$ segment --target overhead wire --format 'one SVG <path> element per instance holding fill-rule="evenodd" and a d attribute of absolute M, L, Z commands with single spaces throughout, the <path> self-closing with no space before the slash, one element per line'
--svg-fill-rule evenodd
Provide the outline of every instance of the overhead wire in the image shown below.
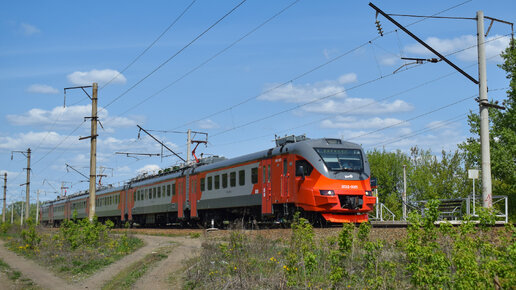
<path fill-rule="evenodd" d="M 132 86 L 123 93 L 110 102 L 105 106 L 100 108 L 97 113 L 99 113 L 105 109 L 119 99 L 124 95 L 146 79 L 166 64 L 205 34 L 219 23 L 228 16 L 239 7 L 248 0 L 243 0 L 229 11 L 227 13 L 206 29 L 200 34 L 181 49 L 174 54 L 152 71 L 145 76 Z M 38 163 L 47 156 L 58 148 L 62 144 L 76 131 L 84 124 L 84 121 L 69 134 L 56 146 L 50 150 L 41 158 L 37 160 L 35 164 Z"/>
<path fill-rule="evenodd" d="M 251 97 L 247 98 L 242 101 L 230 106 L 200 118 L 183 124 L 173 128 L 177 129 L 194 123 L 220 114 L 231 110 L 247 103 L 269 93 L 289 84 L 310 74 L 352 53 L 364 47 L 369 44 L 373 43 L 382 36 L 377 36 L 339 55 L 302 73 L 297 75 L 292 78 L 273 87 L 261 93 Z M 437 15 L 458 7 L 472 1 L 473 0 L 468 0 L 438 12 L 432 15 Z M 406 27 L 419 23 L 426 19 L 422 19 L 406 25 Z M 390 31 L 383 33 L 384 36 L 398 31 L 395 29 Z"/>
<path fill-rule="evenodd" d="M 346 140 L 351 140 L 369 135 L 381 131 L 403 124 L 428 115 L 434 113 L 465 101 L 475 97 L 479 95 L 477 94 L 476 94 L 474 95 L 468 96 L 451 103 L 423 113 L 402 121 L 383 127 L 380 128 L 360 135 L 349 138 Z"/>
<path fill-rule="evenodd" d="M 150 72 L 118 96 L 116 97 L 106 105 L 102 108 L 105 109 L 124 96 L 152 75 L 185 50 L 204 35 L 228 16 L 248 0 L 243 0 L 235 6 L 211 25 L 198 35 L 192 40 L 187 44 L 177 51 L 171 56 L 166 60 L 160 64 Z"/>
<path fill-rule="evenodd" d="M 164 31 L 151 43 L 135 58 L 119 72 L 109 81 L 101 87 L 98 89 L 101 90 L 107 86 L 117 78 L 121 75 L 135 63 L 149 50 L 175 25 L 186 13 L 193 5 L 197 0 L 193 0 L 182 12 L 178 15 Z"/>
<path fill-rule="evenodd" d="M 341 90 L 335 93 L 329 94 L 301 104 L 285 109 L 281 111 L 264 116 L 258 118 L 222 131 L 211 135 L 212 138 L 234 130 L 254 124 L 277 116 L 300 108 L 332 97 L 352 90 L 381 80 L 392 76 L 409 70 L 424 65 L 425 63 L 419 64 L 405 70 L 399 72 L 395 72 L 377 77 L 361 83 L 346 89 Z M 452 55 L 478 45 L 475 45 L 470 47 L 453 52 L 447 55 Z M 492 39 L 484 42 L 485 43 L 496 40 L 497 38 Z"/>
<path fill-rule="evenodd" d="M 448 119 L 443 122 L 431 127 L 419 130 L 403 135 L 397 137 L 386 141 L 375 144 L 374 146 L 383 146 L 401 141 L 402 140 L 422 134 L 445 126 L 462 120 L 466 118 L 467 118 L 467 113 L 463 113 Z M 373 146 L 368 146 L 369 148 L 373 148 Z"/>
<path fill-rule="evenodd" d="M 268 23 L 299 2 L 301 0 L 296 0 L 291 3 L 279 11 L 239 38 L 198 65 L 191 69 L 187 72 L 164 87 L 152 94 L 147 97 L 138 103 L 132 106 L 119 115 L 127 114 L 129 112 L 138 107 L 152 98 L 158 95 L 169 88 L 185 78 L 189 75 L 196 71 L 222 54 L 234 46 L 241 41 L 249 36 Z M 176 127 L 175 129 L 185 126 L 196 121 L 192 121 L 184 125 Z"/>

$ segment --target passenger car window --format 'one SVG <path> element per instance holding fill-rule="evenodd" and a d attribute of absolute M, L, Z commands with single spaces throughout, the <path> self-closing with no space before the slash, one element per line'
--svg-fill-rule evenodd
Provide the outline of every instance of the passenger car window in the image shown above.
<path fill-rule="evenodd" d="M 240 170 L 239 173 L 239 185 L 241 186 L 245 185 L 245 170 Z"/>
<path fill-rule="evenodd" d="M 230 175 L 230 185 L 231 187 L 235 187 L 236 185 L 236 172 L 231 172 Z"/>

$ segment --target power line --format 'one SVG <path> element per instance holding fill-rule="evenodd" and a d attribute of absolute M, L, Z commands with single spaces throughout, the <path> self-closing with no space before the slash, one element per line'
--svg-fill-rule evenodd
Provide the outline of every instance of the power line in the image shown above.
<path fill-rule="evenodd" d="M 248 98 L 240 102 L 210 114 L 198 119 L 185 123 L 173 129 L 177 129 L 191 124 L 220 114 L 231 110 L 237 107 L 247 103 L 271 92 L 276 90 L 320 69 L 340 59 L 345 56 L 350 54 L 356 51 L 369 44 L 373 44 L 377 39 L 381 38 L 381 36 L 377 36 L 343 53 L 331 59 L 308 70 L 298 75 L 263 92 L 257 95 Z M 445 12 L 465 4 L 466 3 L 471 2 L 471 0 L 468 0 L 438 12 L 433 15 L 437 15 Z M 407 25 L 407 27 L 418 23 L 426 19 L 422 19 L 414 22 Z M 397 31 L 396 29 L 382 34 L 387 35 Z M 124 114 L 128 112 L 129 111 L 125 111 Z"/>
<path fill-rule="evenodd" d="M 212 138 L 234 130 L 256 123 L 263 121 L 294 110 L 303 107 L 320 101 L 352 90 L 375 82 L 394 75 L 400 73 L 394 72 L 389 74 L 378 77 L 364 82 L 343 90 L 327 95 L 315 99 L 311 101 L 294 106 L 289 108 L 254 120 L 237 126 L 233 126 L 233 127 L 212 135 Z M 425 64 L 424 62 L 423 64 L 419 64 L 409 69 L 411 69 Z M 496 40 L 498 38 L 495 38 L 488 41 L 483 42 L 485 43 Z M 457 51 L 447 55 L 452 55 L 458 52 Z M 463 49 L 458 51 L 459 52 L 466 49 Z M 402 72 L 409 70 L 408 68 Z M 475 47 L 475 45 L 471 47 Z"/>
<path fill-rule="evenodd" d="M 219 23 L 248 0 L 243 0 L 229 11 L 223 16 L 197 36 L 182 48 L 175 53 L 145 76 L 134 84 L 129 88 L 121 94 L 106 105 L 103 109 L 105 109 L 111 105 L 137 86 L 173 59 L 200 38 Z"/>
<path fill-rule="evenodd" d="M 169 88 L 185 78 L 202 67 L 234 46 L 241 41 L 249 36 L 268 23 L 299 2 L 301 0 L 296 0 L 257 26 L 215 54 L 203 62 L 193 68 L 175 80 L 164 87 L 123 112 L 119 115 L 123 115 L 125 114 L 146 102 L 152 98 L 158 95 Z M 176 129 L 187 125 L 196 122 L 196 120 L 175 128 Z"/>
<path fill-rule="evenodd" d="M 419 118 L 436 112 L 452 106 L 470 99 L 478 95 L 479 94 L 475 94 L 467 97 L 446 105 L 427 112 L 421 114 L 405 120 L 403 120 L 394 124 L 377 129 L 360 135 L 349 138 L 347 139 L 350 140 L 362 137 L 381 131 L 397 126 L 401 124 L 406 123 Z"/>
<path fill-rule="evenodd" d="M 432 127 L 423 129 L 407 134 L 398 137 L 381 143 L 375 144 L 375 146 L 382 146 L 394 143 L 405 139 L 419 135 L 420 135 L 429 131 L 431 131 L 462 120 L 466 118 L 467 117 L 467 113 L 462 113 L 464 114 L 461 114 L 446 120 L 444 122 Z M 374 146 L 368 146 L 371 148 Z"/>
<path fill-rule="evenodd" d="M 177 16 L 169 26 L 146 48 L 131 62 L 115 76 L 109 81 L 100 88 L 101 89 L 105 88 L 107 86 L 114 80 L 123 73 L 137 61 L 151 48 L 153 47 L 155 43 L 159 41 L 170 29 L 174 26 L 193 5 L 197 0 L 193 0 L 182 12 L 179 16 Z"/>

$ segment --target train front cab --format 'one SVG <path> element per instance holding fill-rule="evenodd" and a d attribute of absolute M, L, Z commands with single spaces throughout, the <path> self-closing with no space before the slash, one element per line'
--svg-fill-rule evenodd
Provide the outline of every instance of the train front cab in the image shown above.
<path fill-rule="evenodd" d="M 287 203 L 294 203 L 295 207 L 301 208 L 306 212 L 312 212 L 320 214 L 327 222 L 336 223 L 359 223 L 368 221 L 367 213 L 373 210 L 376 200 L 372 193 L 370 182 L 370 172 L 366 157 L 361 148 L 357 145 L 328 145 L 324 146 L 318 143 L 309 147 L 299 146 L 281 155 L 272 157 L 270 166 L 262 161 L 262 172 L 265 180 L 269 177 L 264 175 L 271 171 L 272 178 L 271 182 L 262 186 L 262 213 L 272 212 L 270 204 Z M 343 167 L 347 161 L 355 163 L 355 167 Z"/>

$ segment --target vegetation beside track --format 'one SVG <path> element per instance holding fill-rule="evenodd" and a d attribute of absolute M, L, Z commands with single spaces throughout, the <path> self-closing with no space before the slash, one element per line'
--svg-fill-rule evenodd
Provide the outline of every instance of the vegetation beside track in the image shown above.
<path fill-rule="evenodd" d="M 0 226 L 1 238 L 6 241 L 6 246 L 11 250 L 33 260 L 69 280 L 80 280 L 92 274 L 128 254 L 133 252 L 143 245 L 143 241 L 126 233 L 115 235 L 110 231 L 114 224 L 108 221 L 104 226 L 95 219 L 91 224 L 87 219 L 81 220 L 75 219 L 64 221 L 58 231 L 50 232 L 43 228 L 37 227 L 31 219 L 27 220 L 24 227 L 15 226 L 5 223 Z"/>
<path fill-rule="evenodd" d="M 320 289 L 365 288 L 369 289 L 406 288 L 457 288 L 464 289 L 477 287 L 482 288 L 509 288 L 516 285 L 516 231 L 513 225 L 507 225 L 505 229 L 493 228 L 494 220 L 492 213 L 482 212 L 479 226 L 467 220 L 456 228 L 447 223 L 436 227 L 433 223 L 438 215 L 436 202 L 430 202 L 424 217 L 416 214 L 411 215 L 406 238 L 395 242 L 390 242 L 379 238 L 373 239 L 370 234 L 371 228 L 369 224 L 363 224 L 357 229 L 353 225 L 345 224 L 337 235 L 319 239 L 315 238 L 313 228 L 305 219 L 299 218 L 293 223 L 290 237 L 275 239 L 247 235 L 243 232 L 235 231 L 225 241 L 208 240 L 204 243 L 201 255 L 189 262 L 186 277 L 186 289 L 207 289 Z"/>

